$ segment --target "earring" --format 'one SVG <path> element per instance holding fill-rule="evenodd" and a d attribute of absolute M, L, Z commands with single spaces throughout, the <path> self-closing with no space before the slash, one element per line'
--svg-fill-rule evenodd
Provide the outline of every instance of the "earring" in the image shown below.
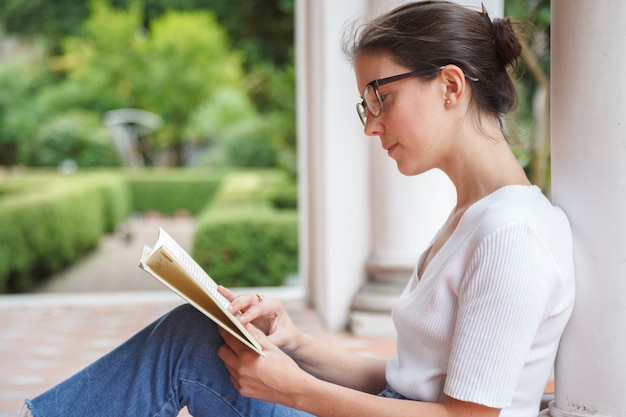
<path fill-rule="evenodd" d="M 447 105 L 451 104 L 451 100 L 449 99 L 448 98 L 445 102 L 446 106 Z"/>

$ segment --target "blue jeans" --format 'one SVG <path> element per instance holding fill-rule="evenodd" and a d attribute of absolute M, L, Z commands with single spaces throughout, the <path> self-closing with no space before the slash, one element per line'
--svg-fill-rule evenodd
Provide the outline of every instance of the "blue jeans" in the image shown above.
<path fill-rule="evenodd" d="M 55 416 L 71 417 L 150 416 L 176 416 L 185 405 L 194 417 L 210 416 L 226 417 L 261 416 L 292 417 L 312 416 L 310 414 L 283 406 L 241 396 L 234 387 L 223 363 L 217 355 L 217 350 L 223 343 L 214 323 L 188 304 L 177 308 L 145 328 L 119 347 L 73 376 L 27 403 L 34 417 Z"/>

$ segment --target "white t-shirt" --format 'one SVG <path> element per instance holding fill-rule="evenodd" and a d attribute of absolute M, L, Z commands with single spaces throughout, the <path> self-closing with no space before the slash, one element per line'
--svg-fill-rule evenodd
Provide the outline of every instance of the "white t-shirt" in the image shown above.
<path fill-rule="evenodd" d="M 565 214 L 549 202 L 537 187 L 513 185 L 501 188 L 468 208 L 451 236 L 426 268 L 420 281 L 415 272 L 392 312 L 397 334 L 397 354 L 387 362 L 386 375 L 389 386 L 410 399 L 433 402 L 442 401 L 444 394 L 457 399 L 502 409 L 501 417 L 525 417 L 536 416 L 543 391 L 551 373 L 559 341 L 573 308 L 575 290 L 571 230 Z M 425 256 L 423 254 L 415 270 L 419 270 Z"/>

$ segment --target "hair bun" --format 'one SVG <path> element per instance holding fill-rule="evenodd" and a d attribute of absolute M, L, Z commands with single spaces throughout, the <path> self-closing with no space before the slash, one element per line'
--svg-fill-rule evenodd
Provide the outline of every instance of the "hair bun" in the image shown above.
<path fill-rule="evenodd" d="M 496 18 L 498 19 L 493 19 L 491 27 L 496 49 L 499 56 L 504 67 L 515 64 L 520 56 L 522 51 L 522 46 L 514 29 L 511 20 L 508 18 Z"/>

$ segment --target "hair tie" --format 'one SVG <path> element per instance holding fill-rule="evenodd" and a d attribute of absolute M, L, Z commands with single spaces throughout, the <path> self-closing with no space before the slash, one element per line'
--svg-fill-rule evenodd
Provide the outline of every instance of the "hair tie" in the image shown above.
<path fill-rule="evenodd" d="M 493 25 L 491 19 L 488 14 L 487 10 L 484 4 L 484 3 L 481 2 L 482 8 L 482 12 L 481 14 L 483 18 L 487 23 L 490 31 L 493 33 Z"/>

